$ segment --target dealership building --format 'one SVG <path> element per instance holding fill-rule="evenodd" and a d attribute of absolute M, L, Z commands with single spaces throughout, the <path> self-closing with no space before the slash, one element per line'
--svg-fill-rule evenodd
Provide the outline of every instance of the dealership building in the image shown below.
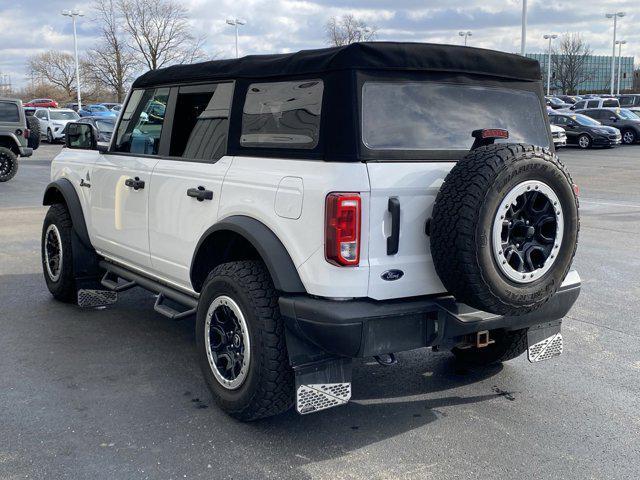
<path fill-rule="evenodd" d="M 609 91 L 611 79 L 611 56 L 590 55 L 586 59 L 584 70 L 587 74 L 588 80 L 584 81 L 578 88 L 578 93 L 585 93 L 597 91 Z M 622 56 L 621 61 L 621 67 L 622 75 L 620 83 L 620 91 L 629 90 L 633 88 L 634 63 L 634 56 Z M 546 83 L 548 64 L 548 54 L 540 53 L 532 53 L 525 56 L 535 59 L 539 61 L 543 72 L 543 78 Z M 554 85 L 553 79 L 554 73 L 552 68 L 552 74 L 551 89 L 557 93 L 565 93 L 558 91 L 558 87 Z M 616 56 L 616 88 L 617 90 L 618 59 Z"/>

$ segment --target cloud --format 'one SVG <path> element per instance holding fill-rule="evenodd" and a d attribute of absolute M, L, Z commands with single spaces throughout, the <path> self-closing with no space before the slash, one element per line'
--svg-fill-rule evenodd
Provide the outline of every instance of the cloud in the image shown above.
<path fill-rule="evenodd" d="M 347 4 L 337 0 L 182 0 L 183 4 L 189 9 L 194 35 L 206 35 L 205 51 L 212 59 L 234 56 L 235 31 L 224 22 L 227 17 L 239 16 L 247 21 L 247 25 L 240 27 L 239 36 L 241 54 L 256 54 L 294 51 L 306 48 L 318 48 L 326 45 L 324 25 L 329 17 L 351 13 L 379 28 L 378 39 L 451 43 L 460 43 L 459 29 L 472 30 L 471 45 L 513 52 L 519 51 L 521 0 L 354 0 Z M 90 3 L 65 0 L 23 0 L 19 2 L 2 2 L 0 9 L 0 73 L 11 75 L 14 85 L 21 86 L 27 82 L 25 66 L 29 56 L 50 49 L 59 49 L 73 53 L 73 38 L 70 18 L 60 15 L 61 10 L 76 8 L 84 10 L 85 16 L 78 21 L 78 44 L 81 52 L 94 46 L 99 36 L 99 25 L 92 16 Z M 546 33 L 581 32 L 596 54 L 611 55 L 612 22 L 603 15 L 610 9 L 626 11 L 628 15 L 619 21 L 619 37 L 628 40 L 622 54 L 633 55 L 640 61 L 640 32 L 637 28 L 637 0 L 617 0 L 614 7 L 604 7 L 602 0 L 582 0 L 579 8 L 560 3 L 529 2 L 527 51 L 544 52 L 547 44 L 541 37 Z"/>

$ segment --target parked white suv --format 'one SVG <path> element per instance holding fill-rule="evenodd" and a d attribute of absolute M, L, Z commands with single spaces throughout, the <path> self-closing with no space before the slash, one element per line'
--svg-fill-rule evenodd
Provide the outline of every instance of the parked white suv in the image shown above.
<path fill-rule="evenodd" d="M 41 134 L 49 143 L 53 143 L 64 138 L 64 130 L 66 125 L 70 122 L 76 121 L 80 118 L 78 114 L 71 109 L 40 108 L 35 111 L 34 115 L 38 120 L 40 124 L 40 130 Z"/>
<path fill-rule="evenodd" d="M 580 277 L 570 268 L 577 244 L 578 204 L 572 180 L 555 155 L 545 110 L 539 63 L 528 58 L 488 50 L 428 44 L 364 43 L 335 48 L 177 66 L 146 73 L 135 81 L 108 147 L 99 146 L 92 125 L 70 123 L 64 151 L 53 161 L 43 204 L 51 206 L 43 225 L 42 253 L 45 282 L 55 298 L 89 307 L 114 301 L 117 293 L 138 286 L 157 294 L 156 311 L 176 320 L 195 315 L 197 349 L 204 376 L 219 406 L 238 419 L 249 420 L 284 412 L 293 405 L 303 414 L 346 403 L 350 399 L 352 358 L 373 356 L 383 365 L 394 364 L 396 352 L 425 347 L 450 350 L 461 360 L 482 365 L 511 359 L 526 351 L 531 362 L 553 357 L 562 351 L 561 321 L 580 293 Z"/>

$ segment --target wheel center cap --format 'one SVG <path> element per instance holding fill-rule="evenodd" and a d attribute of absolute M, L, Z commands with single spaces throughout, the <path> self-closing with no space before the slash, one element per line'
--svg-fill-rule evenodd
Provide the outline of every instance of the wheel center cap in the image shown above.
<path fill-rule="evenodd" d="M 531 238 L 533 237 L 535 233 L 535 229 L 533 226 L 529 226 L 526 230 L 526 238 Z"/>

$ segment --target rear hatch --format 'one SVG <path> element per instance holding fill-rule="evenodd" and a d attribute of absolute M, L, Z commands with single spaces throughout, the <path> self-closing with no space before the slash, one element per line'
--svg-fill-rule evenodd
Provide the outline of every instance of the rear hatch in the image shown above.
<path fill-rule="evenodd" d="M 426 229 L 439 188 L 457 159 L 465 155 L 473 144 L 472 132 L 477 129 L 498 128 L 509 130 L 509 139 L 498 142 L 523 143 L 551 147 L 549 127 L 537 83 L 507 87 L 425 81 L 415 82 L 385 80 L 364 82 L 362 93 L 362 146 L 375 160 L 367 162 L 370 183 L 369 254 L 370 275 L 368 296 L 379 300 L 446 293 L 435 271 Z M 399 232 L 396 254 L 394 228 Z M 396 213 L 399 205 L 399 222 Z"/>

